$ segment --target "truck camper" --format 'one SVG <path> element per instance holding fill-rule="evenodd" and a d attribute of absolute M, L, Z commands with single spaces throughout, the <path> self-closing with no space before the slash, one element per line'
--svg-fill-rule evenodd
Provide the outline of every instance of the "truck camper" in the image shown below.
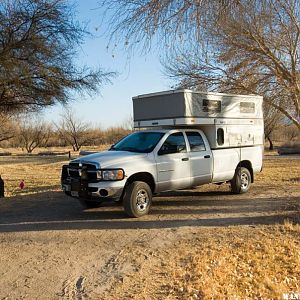
<path fill-rule="evenodd" d="M 66 194 L 77 198 L 86 206 L 96 206 L 104 200 L 123 201 L 125 211 L 129 217 L 140 217 L 147 214 L 151 206 L 152 196 L 161 192 L 188 188 L 209 183 L 230 183 L 232 193 L 246 193 L 254 181 L 255 174 L 262 170 L 263 148 L 264 137 L 262 104 L 263 97 L 255 95 L 240 95 L 197 92 L 185 89 L 154 93 L 133 97 L 134 126 L 136 131 L 127 136 L 114 145 L 107 151 L 88 155 L 71 161 L 69 165 L 63 166 L 62 175 L 62 187 Z"/>

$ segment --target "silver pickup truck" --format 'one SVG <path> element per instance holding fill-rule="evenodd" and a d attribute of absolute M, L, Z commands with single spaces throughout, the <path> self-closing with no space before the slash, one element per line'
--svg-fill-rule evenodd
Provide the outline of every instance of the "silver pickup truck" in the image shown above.
<path fill-rule="evenodd" d="M 212 150 L 205 135 L 201 130 L 191 129 L 158 129 L 134 132 L 115 144 L 107 151 L 80 157 L 63 166 L 61 180 L 63 190 L 69 196 L 77 198 L 87 207 L 97 206 L 105 200 L 123 201 L 124 209 L 127 215 L 131 217 L 140 217 L 148 213 L 152 202 L 152 195 L 162 192 L 189 188 L 203 184 L 229 182 L 233 193 L 246 193 L 254 179 L 254 175 L 262 170 L 263 146 L 241 147 L 218 149 Z"/>

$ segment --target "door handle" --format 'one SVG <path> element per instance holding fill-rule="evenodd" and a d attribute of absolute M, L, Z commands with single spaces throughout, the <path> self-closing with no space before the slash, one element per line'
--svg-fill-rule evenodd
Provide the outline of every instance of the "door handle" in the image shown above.
<path fill-rule="evenodd" d="M 189 161 L 189 158 L 182 158 L 182 161 Z"/>
<path fill-rule="evenodd" d="M 204 158 L 210 158 L 210 155 L 205 155 Z"/>

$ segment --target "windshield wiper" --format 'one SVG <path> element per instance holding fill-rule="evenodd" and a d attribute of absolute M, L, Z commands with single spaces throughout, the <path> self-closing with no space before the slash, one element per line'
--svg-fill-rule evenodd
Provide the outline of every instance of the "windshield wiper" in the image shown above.
<path fill-rule="evenodd" d="M 130 147 L 126 147 L 122 148 L 116 150 L 122 151 L 135 152 L 139 152 L 136 148 Z"/>

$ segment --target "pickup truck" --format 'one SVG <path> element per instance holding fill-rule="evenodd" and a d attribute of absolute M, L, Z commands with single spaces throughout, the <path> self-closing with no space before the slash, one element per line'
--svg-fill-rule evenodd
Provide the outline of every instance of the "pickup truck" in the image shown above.
<path fill-rule="evenodd" d="M 130 134 L 111 147 L 109 150 L 80 157 L 63 166 L 61 180 L 63 191 L 69 196 L 77 198 L 87 207 L 94 207 L 107 200 L 123 202 L 124 210 L 129 217 L 140 217 L 148 214 L 152 200 L 152 196 L 161 192 L 191 188 L 197 186 L 210 183 L 230 183 L 232 193 L 244 193 L 248 191 L 256 173 L 260 172 L 262 168 L 263 149 L 261 145 L 248 147 L 238 147 L 222 149 L 211 149 L 207 139 L 203 131 L 195 129 L 160 129 L 139 131 Z"/>

